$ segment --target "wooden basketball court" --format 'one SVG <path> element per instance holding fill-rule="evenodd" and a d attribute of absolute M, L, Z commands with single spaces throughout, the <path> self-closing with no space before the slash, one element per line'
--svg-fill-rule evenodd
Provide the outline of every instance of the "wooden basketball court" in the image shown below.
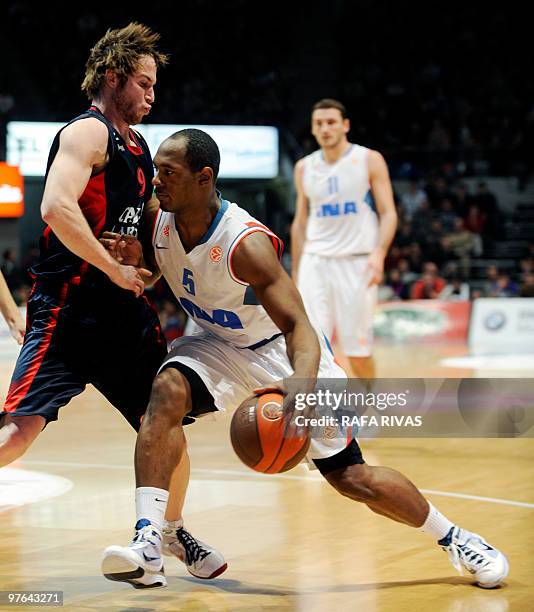
<path fill-rule="evenodd" d="M 178 561 L 166 561 L 167 589 L 137 591 L 127 585 L 109 582 L 100 575 L 100 557 L 107 544 L 128 544 L 135 520 L 133 466 L 134 432 L 92 387 L 62 410 L 60 421 L 49 426 L 21 462 L 7 468 L 12 476 L 47 475 L 45 497 L 55 486 L 58 496 L 10 508 L 6 470 L 0 470 L 2 540 L 0 546 L 0 590 L 63 590 L 66 610 L 150 611 L 157 610 L 212 611 L 298 610 L 313 611 L 354 610 L 371 611 L 424 610 L 455 612 L 499 612 L 534 610 L 534 441 L 530 439 L 414 439 L 365 440 L 361 443 L 367 463 L 394 466 L 413 480 L 448 518 L 480 534 L 507 554 L 512 568 L 505 587 L 487 592 L 471 585 L 470 578 L 457 575 L 444 552 L 425 535 L 375 515 L 365 507 L 341 497 L 317 473 L 300 466 L 283 476 L 262 476 L 244 467 L 235 456 L 229 443 L 229 418 L 205 419 L 187 429 L 192 461 L 192 480 L 186 504 L 186 524 L 193 534 L 224 552 L 230 568 L 217 580 L 206 582 L 192 578 Z M 465 346 L 382 346 L 377 347 L 378 376 L 400 377 L 532 376 L 532 371 L 480 372 L 442 368 L 441 357 L 465 354 Z M 5 395 L 13 363 L 4 360 L 0 365 L 2 391 Z"/>

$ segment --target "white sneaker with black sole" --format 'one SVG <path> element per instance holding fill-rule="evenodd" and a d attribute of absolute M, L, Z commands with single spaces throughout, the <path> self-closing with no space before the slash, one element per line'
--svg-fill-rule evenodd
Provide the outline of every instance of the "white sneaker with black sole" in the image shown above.
<path fill-rule="evenodd" d="M 453 566 L 462 574 L 462 567 L 472 574 L 481 588 L 495 588 L 505 579 L 509 571 L 509 564 L 506 556 L 497 549 L 491 546 L 479 535 L 454 526 L 444 538 L 438 542 L 447 553 Z"/>
<path fill-rule="evenodd" d="M 215 549 L 195 538 L 186 530 L 182 527 L 175 529 L 163 528 L 163 546 L 162 551 L 165 556 L 172 556 L 176 557 L 184 563 L 189 573 L 197 578 L 204 579 L 212 579 L 223 573 L 227 568 L 227 564 L 222 554 Z"/>
<path fill-rule="evenodd" d="M 137 589 L 154 588 L 168 586 L 165 578 L 161 551 L 162 547 L 162 533 L 146 519 L 140 519 L 135 526 L 135 535 L 132 541 L 127 547 L 117 546 L 110 546 L 105 549 L 102 561 L 102 573 L 109 580 L 129 583 Z"/>

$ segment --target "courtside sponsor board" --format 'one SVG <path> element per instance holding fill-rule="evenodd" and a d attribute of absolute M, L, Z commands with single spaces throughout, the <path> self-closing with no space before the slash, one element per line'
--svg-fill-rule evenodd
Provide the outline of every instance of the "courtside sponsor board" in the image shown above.
<path fill-rule="evenodd" d="M 375 337 L 390 341 L 437 343 L 445 341 L 449 342 L 466 341 L 468 329 L 469 315 L 471 306 L 470 302 L 446 302 L 438 300 L 408 300 L 410 301 L 391 302 L 383 303 L 378 305 L 374 315 L 373 326 Z"/>
<path fill-rule="evenodd" d="M 474 301 L 469 330 L 468 342 L 469 350 L 472 355 L 480 355 L 524 353 L 534 354 L 534 298 L 481 298 Z"/>

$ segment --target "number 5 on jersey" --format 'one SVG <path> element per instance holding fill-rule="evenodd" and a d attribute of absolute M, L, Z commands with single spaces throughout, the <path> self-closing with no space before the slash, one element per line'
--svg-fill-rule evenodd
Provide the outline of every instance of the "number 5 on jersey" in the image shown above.
<path fill-rule="evenodd" d="M 195 286 L 193 277 L 193 273 L 191 270 L 184 268 L 182 284 L 187 292 L 191 295 L 195 296 Z"/>

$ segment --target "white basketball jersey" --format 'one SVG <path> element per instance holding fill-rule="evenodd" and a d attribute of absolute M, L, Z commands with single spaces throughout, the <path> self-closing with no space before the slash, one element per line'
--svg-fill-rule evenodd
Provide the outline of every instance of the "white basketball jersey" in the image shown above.
<path fill-rule="evenodd" d="M 353 144 L 341 158 L 331 165 L 325 161 L 321 149 L 305 157 L 303 164 L 303 182 L 304 192 L 309 201 L 309 211 L 304 252 L 333 257 L 341 257 L 359 254 L 368 254 L 376 247 L 378 240 L 378 219 L 369 181 L 368 162 L 369 149 Z"/>
<path fill-rule="evenodd" d="M 159 211 L 154 228 L 153 243 L 157 263 L 172 291 L 188 315 L 205 330 L 241 348 L 249 348 L 264 343 L 281 332 L 259 303 L 251 287 L 236 277 L 232 268 L 232 256 L 239 243 L 248 235 L 260 231 L 270 236 L 280 258 L 284 244 L 274 233 L 255 219 L 246 211 L 235 204 L 222 199 L 221 208 L 201 241 L 187 254 L 184 249 L 176 227 L 173 213 Z"/>

